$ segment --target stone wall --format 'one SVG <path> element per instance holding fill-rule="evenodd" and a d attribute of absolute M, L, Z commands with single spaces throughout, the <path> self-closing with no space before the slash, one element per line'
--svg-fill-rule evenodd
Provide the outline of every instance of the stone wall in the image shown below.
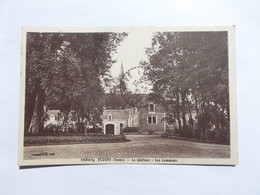
<path fill-rule="evenodd" d="M 140 112 L 139 119 L 140 117 L 140 123 L 139 128 L 141 132 L 141 133 L 146 134 L 160 134 L 164 132 L 165 130 L 165 123 L 162 119 L 164 118 L 164 113 L 156 113 Z M 149 123 L 148 119 L 149 115 L 151 117 L 156 117 L 156 123 Z"/>

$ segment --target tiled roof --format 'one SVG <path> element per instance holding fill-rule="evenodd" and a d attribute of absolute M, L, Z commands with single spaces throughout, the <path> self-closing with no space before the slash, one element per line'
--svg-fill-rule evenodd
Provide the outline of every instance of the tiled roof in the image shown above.
<path fill-rule="evenodd" d="M 107 119 L 109 114 L 113 115 L 112 116 L 112 121 L 115 117 L 115 119 L 128 119 L 129 115 L 129 110 L 119 109 L 105 109 L 103 112 L 102 118 L 105 119 Z"/>
<path fill-rule="evenodd" d="M 56 119 L 58 117 L 58 113 L 62 113 L 58 110 L 48 110 L 47 113 L 49 116 L 53 114 L 55 117 Z"/>

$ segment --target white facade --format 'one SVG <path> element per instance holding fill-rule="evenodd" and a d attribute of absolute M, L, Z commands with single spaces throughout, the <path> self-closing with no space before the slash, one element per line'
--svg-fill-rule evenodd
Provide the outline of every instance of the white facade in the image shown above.
<path fill-rule="evenodd" d="M 130 121 L 129 118 L 130 110 L 111 109 L 112 110 L 104 110 L 102 117 L 103 119 L 103 126 L 104 134 L 111 134 L 118 135 L 122 134 L 124 128 L 128 126 L 129 126 Z"/>

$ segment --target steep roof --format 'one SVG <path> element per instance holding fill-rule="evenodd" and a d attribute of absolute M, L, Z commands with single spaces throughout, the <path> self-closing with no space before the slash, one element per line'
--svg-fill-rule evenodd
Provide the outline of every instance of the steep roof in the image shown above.
<path fill-rule="evenodd" d="M 115 119 L 123 119 L 127 120 L 129 116 L 129 110 L 127 109 L 105 109 L 103 112 L 102 118 L 105 119 L 107 119 L 109 114 L 113 115 L 112 116 L 112 121 L 115 117 Z"/>
<path fill-rule="evenodd" d="M 135 100 L 135 102 L 140 103 L 143 101 L 145 102 L 148 97 L 148 94 L 129 94 L 129 99 L 131 99 L 131 98 Z M 131 108 L 135 105 L 130 102 L 127 102 L 127 99 L 126 101 L 127 103 L 125 108 Z"/>
<path fill-rule="evenodd" d="M 48 110 L 47 113 L 49 116 L 53 114 L 55 117 L 56 119 L 58 117 L 58 113 L 62 113 L 58 110 Z"/>

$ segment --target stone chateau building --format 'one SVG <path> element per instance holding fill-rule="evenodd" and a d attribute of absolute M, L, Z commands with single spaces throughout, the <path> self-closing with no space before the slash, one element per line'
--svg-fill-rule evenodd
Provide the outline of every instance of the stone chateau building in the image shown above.
<path fill-rule="evenodd" d="M 138 128 L 139 132 L 139 133 L 144 134 L 152 133 L 153 134 L 159 134 L 163 133 L 166 129 L 166 122 L 163 120 L 165 116 L 165 112 L 164 112 L 163 108 L 151 102 L 145 107 L 139 108 L 134 107 L 123 109 L 105 109 L 102 116 L 103 122 L 103 128 L 104 134 L 113 134 L 117 135 L 121 134 L 124 128 L 129 127 L 134 127 Z"/>

